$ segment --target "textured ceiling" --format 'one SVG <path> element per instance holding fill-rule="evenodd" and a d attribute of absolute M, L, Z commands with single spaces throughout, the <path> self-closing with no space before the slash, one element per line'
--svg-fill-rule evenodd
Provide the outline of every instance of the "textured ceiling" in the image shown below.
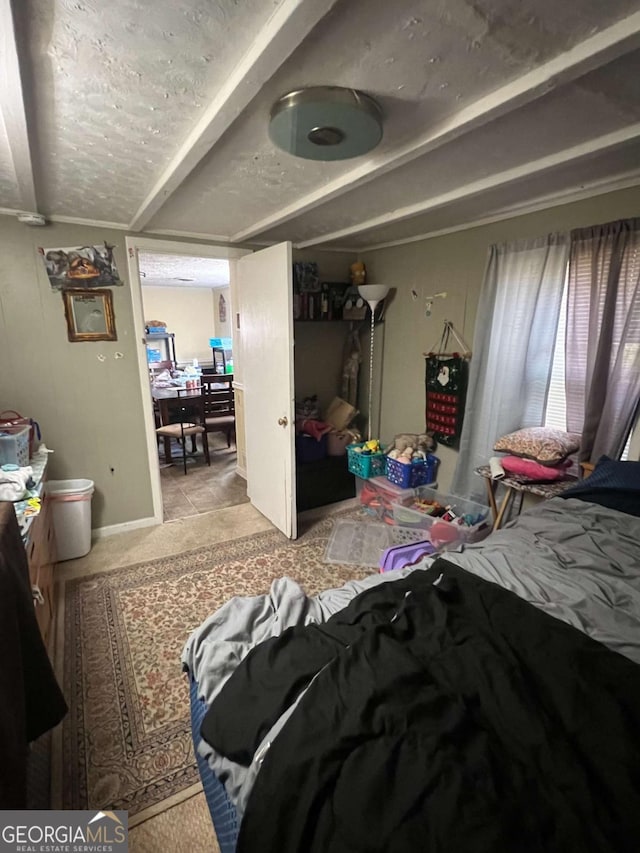
<path fill-rule="evenodd" d="M 143 252 L 139 252 L 138 259 L 142 286 L 224 287 L 229 285 L 229 262 L 225 260 L 199 257 Z"/>
<path fill-rule="evenodd" d="M 301 245 L 365 246 L 467 225 L 491 215 L 507 215 L 533 203 L 640 181 L 640 162 L 630 155 L 640 137 L 640 0 L 633 0 L 399 0 L 179 0 L 158 4 L 133 0 L 12 0 L 13 18 L 1 22 L 8 32 L 14 29 L 24 97 L 0 87 L 0 209 L 31 209 L 25 187 L 34 186 L 38 211 L 48 216 L 110 223 L 135 230 L 204 235 L 238 242 L 290 239 Z M 360 88 L 377 98 L 384 114 L 384 137 L 377 149 L 362 157 L 329 163 L 305 161 L 275 149 L 267 134 L 270 107 L 279 96 L 292 89 L 319 84 Z M 14 155 L 20 148 L 20 119 L 28 127 L 31 159 Z"/>

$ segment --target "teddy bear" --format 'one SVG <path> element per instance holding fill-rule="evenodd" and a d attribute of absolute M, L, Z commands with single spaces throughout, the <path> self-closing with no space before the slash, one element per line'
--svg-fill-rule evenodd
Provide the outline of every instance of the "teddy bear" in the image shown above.
<path fill-rule="evenodd" d="M 350 279 L 353 286 L 365 285 L 366 281 L 366 270 L 363 262 L 356 262 L 350 265 Z"/>
<path fill-rule="evenodd" d="M 437 443 L 433 435 L 429 433 L 422 434 L 397 434 L 387 448 L 385 452 L 393 458 L 405 461 L 409 461 L 413 458 L 422 458 L 426 459 L 427 454 L 431 453 L 436 449 Z"/>

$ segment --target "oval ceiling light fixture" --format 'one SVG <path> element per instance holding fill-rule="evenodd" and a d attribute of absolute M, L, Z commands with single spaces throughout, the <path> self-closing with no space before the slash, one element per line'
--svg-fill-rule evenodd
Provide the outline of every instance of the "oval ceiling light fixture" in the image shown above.
<path fill-rule="evenodd" d="M 326 161 L 347 159 L 361 155 L 371 150 L 380 142 L 383 133 L 381 109 L 374 99 L 360 91 L 341 87 L 319 86 L 296 90 L 281 97 L 272 107 L 268 134 L 274 144 L 285 151 L 301 158 Z"/>

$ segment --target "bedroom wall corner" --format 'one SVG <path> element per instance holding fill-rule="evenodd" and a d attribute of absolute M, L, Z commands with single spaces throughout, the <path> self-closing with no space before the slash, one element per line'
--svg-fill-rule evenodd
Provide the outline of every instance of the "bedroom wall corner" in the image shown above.
<path fill-rule="evenodd" d="M 55 451 L 50 459 L 50 478 L 89 478 L 95 482 L 92 527 L 100 528 L 153 516 L 150 477 L 135 347 L 136 343 L 125 251 L 125 232 L 111 229 L 52 223 L 45 228 L 29 228 L 10 216 L 0 216 L 0 253 L 3 259 L 0 274 L 0 408 L 13 408 L 39 421 L 46 444 Z M 114 245 L 117 267 L 125 286 L 112 287 L 117 342 L 68 342 L 62 295 L 51 289 L 38 249 L 101 245 L 105 240 Z"/>
<path fill-rule="evenodd" d="M 445 318 L 451 320 L 472 347 L 476 313 L 489 245 L 519 238 L 539 236 L 553 231 L 570 229 L 638 215 L 640 208 L 640 186 L 504 220 L 494 223 L 402 245 L 364 252 L 361 256 L 367 267 L 369 281 L 385 283 L 396 289 L 385 313 L 385 343 L 382 378 L 380 439 L 388 441 L 398 432 L 421 432 L 424 428 L 425 411 L 424 364 L 423 354 L 439 342 Z M 436 452 L 441 461 L 438 477 L 440 489 L 449 491 L 457 459 L 457 451 L 440 446 Z M 424 296 L 446 290 L 447 298 L 433 301 L 431 316 L 425 314 Z M 415 301 L 410 294 L 413 288 L 418 294 Z"/>

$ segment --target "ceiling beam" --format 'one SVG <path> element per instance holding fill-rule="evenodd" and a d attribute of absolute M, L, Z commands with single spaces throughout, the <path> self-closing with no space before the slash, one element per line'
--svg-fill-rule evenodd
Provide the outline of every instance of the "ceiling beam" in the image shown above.
<path fill-rule="evenodd" d="M 31 150 L 30 146 L 23 88 L 19 62 L 14 19 L 10 0 L 0 0 L 0 115 L 6 131 L 16 183 L 22 208 L 25 212 L 38 213 L 38 206 Z"/>
<path fill-rule="evenodd" d="M 474 197 L 488 191 L 540 175 L 557 168 L 636 141 L 640 139 L 640 121 L 623 129 L 595 138 L 571 147 L 461 186 L 452 190 L 394 210 L 339 230 L 296 243 L 296 247 L 300 249 L 326 243 L 394 223 L 443 208 L 453 203 Z"/>
<path fill-rule="evenodd" d="M 636 170 L 614 177 L 581 184 L 579 189 L 572 188 L 555 193 L 537 197 L 534 201 L 523 202 L 507 208 L 502 208 L 485 217 L 472 219 L 450 226 L 394 240 L 348 248 L 322 247 L 327 251 L 347 251 L 361 255 L 367 252 L 423 241 L 495 223 L 583 200 L 592 198 L 608 193 L 640 186 L 640 173 Z M 298 248 L 296 243 L 293 248 Z"/>
<path fill-rule="evenodd" d="M 265 84 L 338 0 L 283 0 L 224 84 L 219 90 L 155 184 L 130 223 L 128 228 L 138 231 L 143 229 L 171 195 L 212 148 Z"/>
<path fill-rule="evenodd" d="M 479 99 L 443 121 L 432 130 L 408 143 L 378 156 L 372 156 L 341 176 L 233 235 L 232 242 L 241 242 L 274 228 L 321 205 L 410 162 L 560 87 L 640 47 L 640 12 L 636 12 L 502 87 Z"/>

